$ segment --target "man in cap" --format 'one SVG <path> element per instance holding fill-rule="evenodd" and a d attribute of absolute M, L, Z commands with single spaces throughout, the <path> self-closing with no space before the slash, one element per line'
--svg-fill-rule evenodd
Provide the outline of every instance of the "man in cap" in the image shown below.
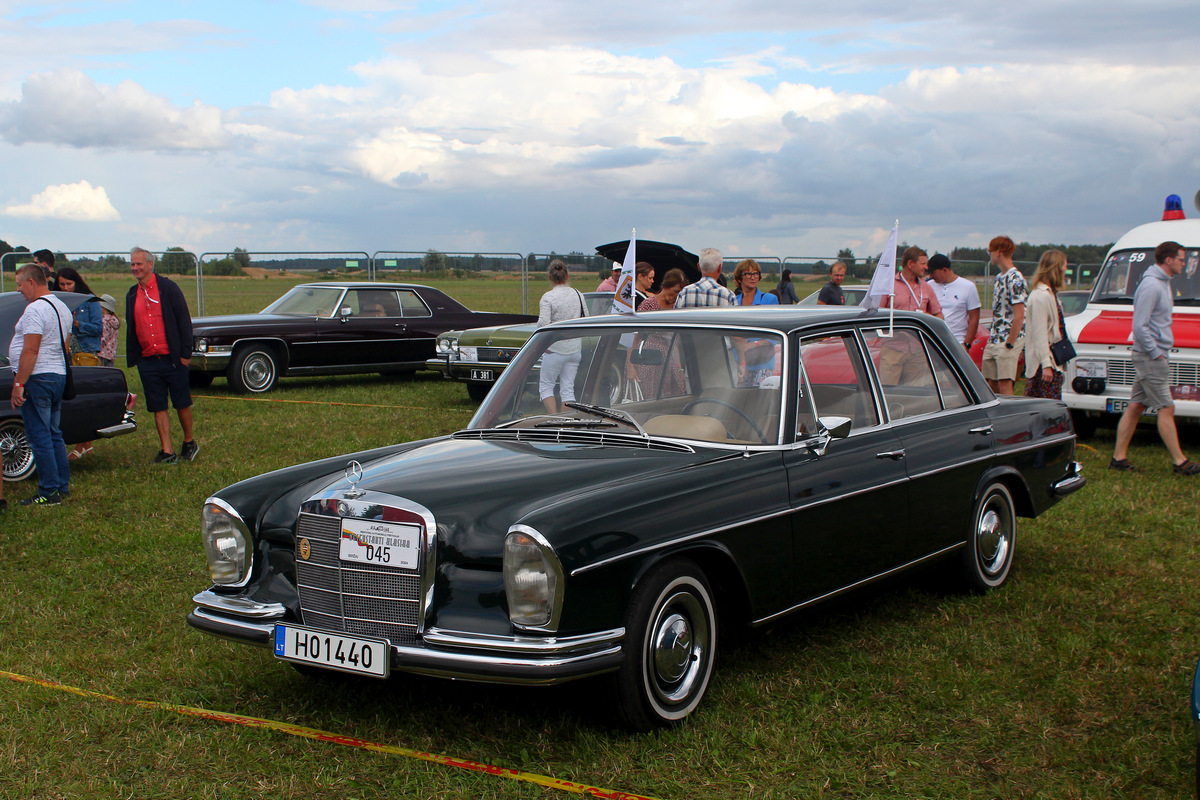
<path fill-rule="evenodd" d="M 929 284 L 937 297 L 942 309 L 946 323 L 956 338 L 969 350 L 977 334 L 981 305 L 977 289 L 973 281 L 955 274 L 949 257 L 939 253 L 929 258 L 928 263 L 930 280 Z"/>
<path fill-rule="evenodd" d="M 611 270 L 610 276 L 601 282 L 596 289 L 597 292 L 615 292 L 617 288 L 617 283 L 623 267 L 614 261 Z"/>

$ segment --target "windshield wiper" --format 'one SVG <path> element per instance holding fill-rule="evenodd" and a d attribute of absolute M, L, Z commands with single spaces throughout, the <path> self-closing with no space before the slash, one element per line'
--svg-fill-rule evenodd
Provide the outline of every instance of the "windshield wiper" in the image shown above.
<path fill-rule="evenodd" d="M 1117 294 L 1112 295 L 1103 295 L 1093 298 L 1090 302 L 1103 303 L 1132 303 L 1133 298 L 1129 295 Z"/>
<path fill-rule="evenodd" d="M 633 416 L 624 411 L 580 403 L 575 401 L 567 401 L 564 406 L 605 418 L 632 425 L 644 438 L 649 436 Z"/>

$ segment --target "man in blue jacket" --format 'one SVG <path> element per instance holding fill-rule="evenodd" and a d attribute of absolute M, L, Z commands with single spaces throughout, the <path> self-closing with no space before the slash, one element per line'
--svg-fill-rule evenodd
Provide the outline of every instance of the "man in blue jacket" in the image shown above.
<path fill-rule="evenodd" d="M 162 448 L 152 461 L 157 464 L 174 464 L 181 458 L 189 461 L 195 459 L 199 449 L 193 437 L 189 369 L 192 346 L 191 316 L 183 293 L 174 282 L 154 272 L 155 255 L 139 246 L 131 251 L 131 272 L 137 283 L 126 294 L 127 341 L 126 346 L 128 365 L 137 367 L 142 382 L 147 408 L 154 416 Z M 177 455 L 172 447 L 168 407 L 168 396 L 177 413 L 182 428 L 183 440 L 180 451 Z"/>

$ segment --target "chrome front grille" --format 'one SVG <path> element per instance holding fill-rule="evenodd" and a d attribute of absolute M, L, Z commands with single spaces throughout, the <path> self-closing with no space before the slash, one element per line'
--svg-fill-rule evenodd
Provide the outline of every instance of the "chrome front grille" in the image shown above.
<path fill-rule="evenodd" d="M 502 348 L 488 347 L 478 347 L 478 354 L 480 362 L 507 363 L 511 362 L 519 350 L 519 347 Z"/>
<path fill-rule="evenodd" d="M 339 558 L 341 518 L 301 513 L 297 525 L 297 542 L 307 541 L 309 558 L 301 556 L 302 547 L 297 546 L 296 571 L 303 624 L 317 628 L 347 633 L 387 638 L 395 644 L 410 643 L 417 639 L 421 609 L 421 584 L 419 571 L 372 565 L 361 565 L 341 562 Z"/>
<path fill-rule="evenodd" d="M 1200 364 L 1171 361 L 1169 365 L 1169 386 L 1181 386 L 1186 385 L 1195 386 L 1200 385 Z M 1128 359 L 1107 359 L 1107 383 L 1115 385 L 1132 386 L 1135 378 L 1135 374 L 1132 361 Z"/>

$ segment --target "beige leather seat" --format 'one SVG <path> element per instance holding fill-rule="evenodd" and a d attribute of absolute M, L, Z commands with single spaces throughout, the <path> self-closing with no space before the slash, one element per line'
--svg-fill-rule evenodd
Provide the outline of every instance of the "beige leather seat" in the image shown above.
<path fill-rule="evenodd" d="M 649 419 L 644 426 L 647 433 L 654 435 L 720 442 L 724 442 L 728 439 L 726 428 L 720 421 L 710 417 L 690 415 L 661 415 Z"/>

